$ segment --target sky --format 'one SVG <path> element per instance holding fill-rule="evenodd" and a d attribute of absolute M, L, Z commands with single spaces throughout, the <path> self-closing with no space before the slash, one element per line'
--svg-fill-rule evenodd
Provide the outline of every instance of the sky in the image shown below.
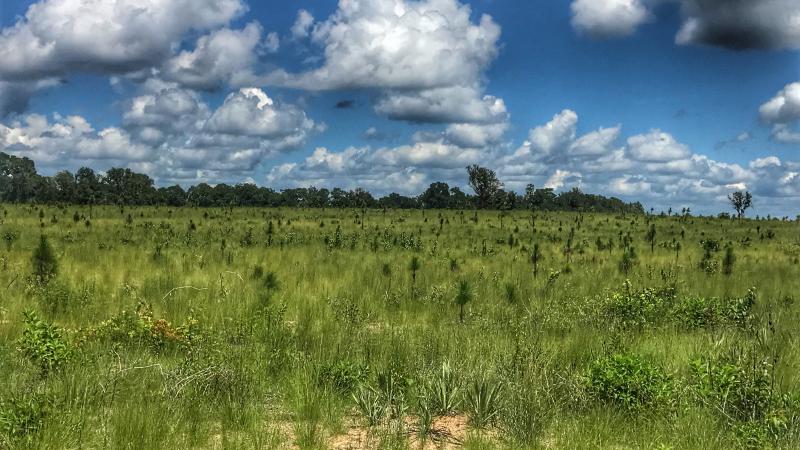
<path fill-rule="evenodd" d="M 800 2 L 793 0 L 353 0 L 330 1 L 166 0 L 1 0 L 0 5 L 0 151 L 33 159 L 42 174 L 88 166 L 100 171 L 122 166 L 151 175 L 158 185 L 210 183 L 254 183 L 278 189 L 303 186 L 365 188 L 376 194 L 420 194 L 431 182 L 444 181 L 466 189 L 466 165 L 479 164 L 495 170 L 507 189 L 522 192 L 527 184 L 561 190 L 574 188 L 643 203 L 647 209 L 714 213 L 728 209 L 726 195 L 740 189 L 754 193 L 753 215 L 800 215 Z"/>

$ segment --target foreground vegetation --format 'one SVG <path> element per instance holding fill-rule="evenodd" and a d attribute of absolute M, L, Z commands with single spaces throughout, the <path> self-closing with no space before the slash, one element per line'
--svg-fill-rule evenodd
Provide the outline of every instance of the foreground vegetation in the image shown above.
<path fill-rule="evenodd" d="M 800 443 L 800 404 L 797 295 L 800 291 L 800 222 L 635 215 L 420 210 L 118 207 L 42 207 L 9 205 L 0 209 L 0 287 L 0 447 L 15 448 L 549 448 L 796 448 Z"/>

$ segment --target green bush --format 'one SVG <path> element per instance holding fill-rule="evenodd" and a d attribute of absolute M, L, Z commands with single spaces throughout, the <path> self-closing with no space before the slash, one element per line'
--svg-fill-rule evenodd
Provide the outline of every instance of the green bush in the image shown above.
<path fill-rule="evenodd" d="M 722 307 L 722 311 L 727 320 L 741 327 L 746 327 L 752 324 L 754 318 L 752 312 L 752 310 L 756 302 L 757 297 L 755 288 L 750 288 L 745 296 L 728 300 Z"/>
<path fill-rule="evenodd" d="M 629 281 L 626 281 L 622 291 L 614 292 L 605 300 L 605 314 L 607 318 L 624 328 L 635 327 L 639 328 L 657 324 L 664 319 L 675 298 L 675 291 L 670 288 L 665 289 L 647 288 L 637 291 L 633 290 Z"/>
<path fill-rule="evenodd" d="M 677 304 L 674 313 L 674 318 L 678 325 L 690 329 L 697 329 L 713 327 L 723 319 L 719 300 L 715 298 L 708 298 L 694 296 L 684 298 Z"/>
<path fill-rule="evenodd" d="M 177 328 L 164 319 L 154 319 L 151 305 L 140 301 L 137 305 L 135 311 L 124 310 L 111 318 L 96 325 L 80 331 L 77 341 L 79 345 L 92 341 L 103 341 L 126 346 L 145 345 L 157 351 L 170 347 L 187 344 L 190 340 L 192 330 L 196 323 L 191 317 L 185 323 Z"/>
<path fill-rule="evenodd" d="M 24 328 L 22 337 L 18 341 L 18 347 L 21 353 L 33 363 L 38 366 L 44 376 L 63 366 L 68 360 L 70 356 L 70 347 L 67 341 L 63 338 L 60 330 L 55 326 L 40 319 L 36 312 L 28 310 L 24 312 Z"/>
<path fill-rule="evenodd" d="M 587 389 L 591 397 L 600 402 L 615 404 L 629 410 L 637 410 L 647 407 L 665 406 L 673 402 L 675 392 L 671 376 L 665 372 L 663 368 L 635 354 L 615 354 L 610 356 L 600 358 L 594 361 L 589 367 L 586 376 Z"/>

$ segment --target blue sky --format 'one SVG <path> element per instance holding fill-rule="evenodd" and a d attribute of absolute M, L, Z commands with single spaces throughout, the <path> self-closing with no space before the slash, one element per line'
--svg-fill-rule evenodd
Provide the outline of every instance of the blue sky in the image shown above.
<path fill-rule="evenodd" d="M 364 187 L 376 193 L 418 193 L 431 182 L 441 180 L 465 186 L 464 166 L 475 162 L 495 169 L 509 189 L 522 190 L 527 183 L 559 189 L 577 188 L 643 202 L 648 206 L 712 212 L 725 208 L 725 195 L 736 189 L 749 189 L 756 195 L 756 212 L 795 216 L 800 210 L 800 5 L 791 0 L 604 0 L 512 1 L 406 0 L 266 2 L 239 0 L 124 0 L 93 8 L 88 0 L 2 1 L 0 13 L 0 150 L 33 158 L 44 173 L 87 165 L 97 170 L 122 165 L 151 174 L 159 183 L 249 182 L 281 188 L 293 186 Z"/>

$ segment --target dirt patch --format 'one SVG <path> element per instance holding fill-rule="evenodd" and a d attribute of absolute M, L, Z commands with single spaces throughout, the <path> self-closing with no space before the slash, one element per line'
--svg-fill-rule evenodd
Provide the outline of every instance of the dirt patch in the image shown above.
<path fill-rule="evenodd" d="M 461 448 L 467 437 L 468 429 L 468 418 L 464 415 L 455 415 L 435 418 L 430 431 L 423 441 L 420 437 L 418 424 L 416 419 L 411 417 L 404 418 L 404 429 L 412 449 L 431 450 L 447 450 Z M 364 450 L 373 449 L 379 446 L 381 439 L 381 428 L 370 428 L 360 424 L 353 419 L 346 432 L 333 437 L 329 442 L 330 448 L 337 450 Z"/>

